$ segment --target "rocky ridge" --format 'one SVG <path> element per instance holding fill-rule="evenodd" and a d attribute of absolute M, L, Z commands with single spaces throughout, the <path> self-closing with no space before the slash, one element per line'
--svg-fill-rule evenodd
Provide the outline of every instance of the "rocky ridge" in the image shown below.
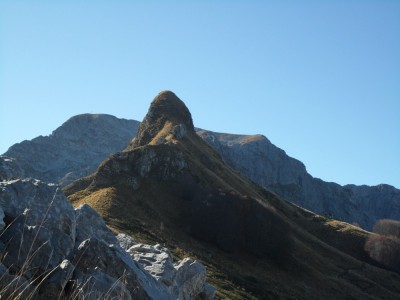
<path fill-rule="evenodd" d="M 274 192 L 286 200 L 320 214 L 361 226 L 370 231 L 377 220 L 386 218 L 400 220 L 400 191 L 390 185 L 366 186 L 347 185 L 343 186 L 318 179 L 311 176 L 301 162 L 288 156 L 283 150 L 275 146 L 265 137 L 261 135 L 239 135 L 213 132 L 197 128 L 197 133 L 218 152 L 226 162 L 253 181 Z M 14 173 L 50 182 L 54 181 L 64 186 L 76 179 L 86 176 L 95 171 L 99 164 L 110 155 L 124 149 L 137 133 L 139 122 L 131 120 L 125 120 L 106 115 L 94 115 L 86 114 L 72 117 L 48 137 L 41 137 L 13 145 L 4 155 L 10 157 L 5 157 L 0 163 L 7 164 L 7 168 L 2 168 L 3 172 L 12 168 Z M 176 131 L 183 135 L 183 127 L 176 127 Z M 190 120 L 185 120 L 186 126 L 190 126 Z M 157 119 L 156 113 L 152 118 Z M 148 118 L 149 123 L 154 123 Z"/>
<path fill-rule="evenodd" d="M 212 299 L 216 290 L 206 282 L 206 270 L 200 262 L 187 259 L 174 263 L 171 253 L 164 247 L 138 244 L 129 236 L 116 236 L 109 230 L 101 217 L 89 206 L 84 204 L 74 209 L 58 185 L 45 183 L 34 179 L 14 179 L 19 176 L 11 172 L 8 166 L 13 162 L 6 158 L 0 166 L 2 177 L 0 183 L 0 247 L 2 255 L 0 266 L 0 297 L 6 299 L 55 299 L 64 297 L 78 299 L 116 298 L 121 299 L 194 299 L 198 297 L 202 299 Z"/>
<path fill-rule="evenodd" d="M 374 224 L 381 219 L 391 219 L 400 220 L 400 191 L 392 186 L 383 184 L 375 186 L 341 185 L 315 178 L 308 174 L 303 163 L 290 157 L 281 149 L 272 144 L 264 135 L 239 135 L 213 132 L 199 129 L 198 134 L 215 149 L 219 152 L 225 161 L 253 181 L 274 192 L 284 199 L 302 207 L 325 216 L 344 221 L 371 230 Z"/>
<path fill-rule="evenodd" d="M 354 226 L 319 216 L 282 200 L 275 195 L 246 179 L 224 162 L 219 154 L 195 133 L 190 114 L 182 102 L 171 91 L 165 91 L 157 95 L 139 129 L 140 133 L 124 151 L 113 155 L 102 162 L 96 172 L 65 187 L 64 190 L 75 207 L 87 202 L 104 217 L 108 225 L 119 231 L 144 233 L 147 237 L 161 241 L 167 245 L 176 246 L 201 258 L 214 272 L 219 269 L 220 275 L 209 278 L 219 286 L 217 296 L 239 299 L 268 298 L 326 299 L 335 298 L 375 299 L 381 297 L 396 299 L 399 295 L 399 275 L 384 269 L 368 255 L 364 247 L 371 234 Z M 155 260 L 169 261 L 164 254 Z M 157 255 L 160 247 L 150 249 Z"/>
<path fill-rule="evenodd" d="M 138 128 L 139 122 L 132 120 L 119 119 L 113 116 L 104 114 L 83 114 L 72 117 L 48 136 L 40 136 L 29 141 L 24 141 L 11 146 L 4 155 L 15 159 L 23 172 L 23 177 L 37 178 L 46 182 L 60 183 L 63 186 L 94 171 L 103 159 L 113 153 L 120 151 L 125 148 Z"/>

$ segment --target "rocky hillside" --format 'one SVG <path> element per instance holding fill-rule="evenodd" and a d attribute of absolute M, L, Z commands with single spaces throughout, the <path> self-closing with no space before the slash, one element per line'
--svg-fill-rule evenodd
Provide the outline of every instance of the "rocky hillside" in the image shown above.
<path fill-rule="evenodd" d="M 387 218 L 400 220 L 400 190 L 388 185 L 383 184 L 376 186 L 365 186 L 347 185 L 343 186 L 333 183 L 323 181 L 308 174 L 304 165 L 299 161 L 290 157 L 282 150 L 274 145 L 265 137 L 261 135 L 238 135 L 212 132 L 199 129 L 198 134 L 218 151 L 226 162 L 253 181 L 281 196 L 282 198 L 314 212 L 360 226 L 366 229 L 371 230 L 376 221 Z"/>
<path fill-rule="evenodd" d="M 232 299 L 376 299 L 380 298 L 395 299 L 400 298 L 400 276 L 388 270 L 394 267 L 376 262 L 364 247 L 373 235 L 354 226 L 319 216 L 289 203 L 248 180 L 224 162 L 219 154 L 195 133 L 190 112 L 179 98 L 171 92 L 166 91 L 157 95 L 140 127 L 137 135 L 123 152 L 116 153 L 103 161 L 94 174 L 76 181 L 63 189 L 75 207 L 88 203 L 104 217 L 108 225 L 118 231 L 137 234 L 138 238 L 158 241 L 177 251 L 188 253 L 201 259 L 209 269 L 209 281 L 217 287 L 217 297 Z"/>
<path fill-rule="evenodd" d="M 119 119 L 111 115 L 83 114 L 71 118 L 58 128 L 49 136 L 40 136 L 29 141 L 24 141 L 11 146 L 4 155 L 10 157 L 15 158 L 23 171 L 25 177 L 37 178 L 47 182 L 55 182 L 65 185 L 79 178 L 87 175 L 94 171 L 102 160 L 109 155 L 122 150 L 127 144 L 137 130 L 139 122 L 131 120 Z"/>
<path fill-rule="evenodd" d="M 400 220 L 400 190 L 388 185 L 370 186 L 340 185 L 323 181 L 308 174 L 304 165 L 299 161 L 290 157 L 281 149 L 272 144 L 267 138 L 261 135 L 240 135 L 220 133 L 197 129 L 197 133 L 215 149 L 219 152 L 225 162 L 229 164 L 251 180 L 276 193 L 286 200 L 320 214 L 361 226 L 370 231 L 377 220 L 386 218 Z M 119 119 L 108 115 L 95 115 L 85 114 L 73 117 L 58 128 L 49 137 L 39 137 L 32 140 L 13 145 L 4 155 L 17 162 L 20 170 L 27 177 L 37 178 L 49 182 L 57 182 L 64 186 L 76 179 L 90 174 L 95 171 L 99 164 L 110 155 L 125 148 L 137 132 L 139 121 Z"/>
<path fill-rule="evenodd" d="M 213 299 L 215 289 L 206 282 L 205 268 L 200 262 L 187 258 L 175 263 L 169 250 L 159 245 L 151 246 L 138 243 L 128 236 L 121 234 L 115 236 L 106 226 L 102 218 L 89 206 L 84 204 L 74 209 L 59 187 L 53 184 L 49 184 L 33 179 L 11 179 L 20 176 L 10 172 L 10 168 L 4 169 L 2 164 L 0 170 L 2 175 L 0 183 L 0 249 L 2 258 L 0 264 L 0 299 L 158 299 Z M 13 161 L 4 162 L 9 166 Z"/>

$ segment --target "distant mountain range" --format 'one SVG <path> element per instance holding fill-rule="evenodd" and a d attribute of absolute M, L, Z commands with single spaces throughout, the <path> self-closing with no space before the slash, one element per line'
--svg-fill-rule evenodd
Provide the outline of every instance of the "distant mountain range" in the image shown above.
<path fill-rule="evenodd" d="M 389 185 L 365 186 L 347 185 L 343 186 L 312 177 L 301 162 L 288 156 L 283 150 L 275 146 L 265 137 L 261 135 L 239 135 L 213 132 L 201 129 L 196 129 L 198 135 L 219 152 L 223 160 L 249 179 L 275 193 L 284 199 L 302 207 L 331 218 L 342 220 L 361 227 L 370 230 L 377 220 L 384 218 L 400 220 L 400 190 Z M 99 164 L 110 155 L 123 150 L 137 133 L 140 121 L 120 119 L 110 115 L 98 114 L 84 114 L 72 117 L 49 136 L 41 136 L 29 141 L 24 141 L 10 147 L 3 155 L 14 158 L 24 176 L 41 179 L 47 182 L 57 182 L 64 186 L 95 171 Z"/>

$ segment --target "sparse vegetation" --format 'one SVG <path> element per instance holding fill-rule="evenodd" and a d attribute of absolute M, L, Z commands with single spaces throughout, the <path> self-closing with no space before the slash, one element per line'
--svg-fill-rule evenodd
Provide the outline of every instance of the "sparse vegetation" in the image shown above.
<path fill-rule="evenodd" d="M 391 269 L 397 272 L 400 272 L 400 221 L 393 220 L 387 219 L 383 219 L 378 221 L 374 226 L 373 230 L 375 234 L 370 236 L 365 245 L 365 250 L 369 253 L 370 257 L 378 262 Z"/>

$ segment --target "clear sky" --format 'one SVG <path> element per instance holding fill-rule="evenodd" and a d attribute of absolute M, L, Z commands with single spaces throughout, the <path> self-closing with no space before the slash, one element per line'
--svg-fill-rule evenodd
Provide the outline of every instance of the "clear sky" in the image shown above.
<path fill-rule="evenodd" d="M 142 120 L 154 96 L 161 90 L 171 89 L 186 103 L 191 112 L 196 126 L 214 131 L 247 134 L 262 133 L 289 155 L 302 161 L 311 175 L 327 181 L 372 185 L 387 183 L 400 188 L 400 1 L 351 1 L 201 1 L 97 1 L 0 1 L 0 153 L 4 153 L 12 144 L 41 135 L 47 135 L 73 115 L 84 113 L 107 113 L 122 118 Z"/>

